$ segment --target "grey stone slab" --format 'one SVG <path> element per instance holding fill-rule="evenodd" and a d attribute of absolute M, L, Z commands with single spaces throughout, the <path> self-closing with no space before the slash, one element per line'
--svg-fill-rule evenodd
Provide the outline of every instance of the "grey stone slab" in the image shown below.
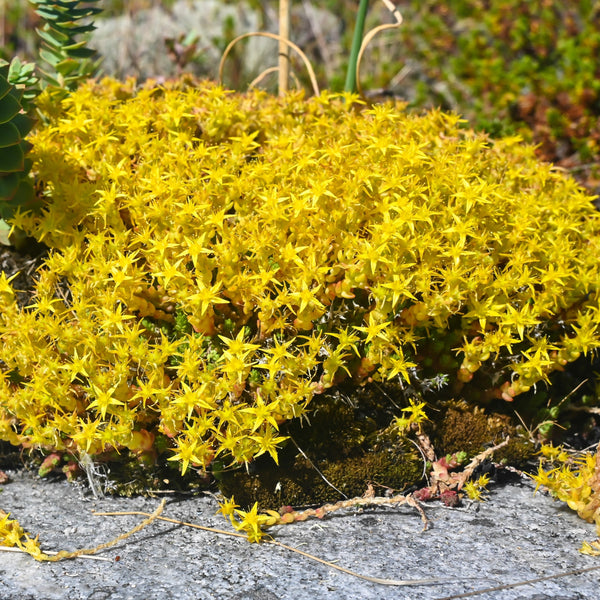
<path fill-rule="evenodd" d="M 600 565 L 599 559 L 579 554 L 581 541 L 595 539 L 595 528 L 545 494 L 533 495 L 533 485 L 527 481 L 493 489 L 487 502 L 452 510 L 432 503 L 425 507 L 433 527 L 423 532 L 419 516 L 409 506 L 368 508 L 338 512 L 326 518 L 272 529 L 274 539 L 360 573 L 380 578 L 405 579 L 439 578 L 445 581 L 437 585 L 398 587 L 384 586 L 356 578 L 273 545 L 257 544 L 159 521 L 101 554 L 111 561 L 75 560 L 40 564 L 27 555 L 0 552 L 0 600 L 210 600 L 257 600 L 378 599 L 435 600 L 458 594 L 572 570 Z M 28 473 L 11 473 L 12 482 L 4 485 L 0 497 L 0 506 L 32 533 L 38 533 L 44 550 L 88 548 L 111 539 L 136 525 L 142 517 L 95 517 L 91 511 L 153 511 L 160 501 L 156 498 L 93 498 L 84 487 L 61 482 L 45 482 Z M 599 596 L 600 570 L 474 596 L 482 600 L 596 600 Z M 169 498 L 163 516 L 229 530 L 229 524 L 216 512 L 218 505 L 211 496 Z"/>

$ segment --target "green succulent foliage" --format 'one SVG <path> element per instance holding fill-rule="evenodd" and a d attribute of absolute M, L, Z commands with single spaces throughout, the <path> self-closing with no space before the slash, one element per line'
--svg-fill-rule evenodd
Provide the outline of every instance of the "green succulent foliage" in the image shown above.
<path fill-rule="evenodd" d="M 22 63 L 15 59 L 10 65 L 5 61 L 0 61 L 0 217 L 7 220 L 18 208 L 31 209 L 34 202 L 34 188 L 28 176 L 32 162 L 27 156 L 32 145 L 25 139 L 36 121 L 22 109 L 31 105 L 33 91 L 26 85 L 35 83 L 32 65 Z"/>
<path fill-rule="evenodd" d="M 101 8 L 89 6 L 99 0 L 88 0 L 85 7 L 80 7 L 80 0 L 29 0 L 36 8 L 36 12 L 45 22 L 44 26 L 36 31 L 42 40 L 39 56 L 44 66 L 40 68 L 44 85 L 53 87 L 65 95 L 73 90 L 84 80 L 94 75 L 98 69 L 99 61 L 96 51 L 86 47 L 87 41 L 77 39 L 79 35 L 89 33 L 96 28 L 89 19 L 101 12 Z"/>
<path fill-rule="evenodd" d="M 39 93 L 39 79 L 36 74 L 35 69 L 35 64 L 28 62 L 22 62 L 18 57 L 14 57 L 9 65 L 8 74 L 8 82 L 18 89 L 22 90 L 21 105 L 24 111 L 29 114 L 32 114 L 35 108 L 35 100 Z"/>

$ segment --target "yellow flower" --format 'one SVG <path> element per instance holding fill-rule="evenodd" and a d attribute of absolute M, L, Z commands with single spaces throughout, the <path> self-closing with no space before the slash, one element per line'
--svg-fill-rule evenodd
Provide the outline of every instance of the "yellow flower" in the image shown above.
<path fill-rule="evenodd" d="M 246 511 L 235 509 L 235 512 L 239 518 L 233 522 L 234 527 L 239 531 L 243 531 L 247 534 L 249 542 L 259 542 L 264 536 L 262 528 L 269 519 L 269 515 L 259 514 L 258 511 L 258 505 L 256 501 L 250 511 Z"/>
<path fill-rule="evenodd" d="M 117 399 L 114 394 L 118 386 L 117 384 L 108 389 L 102 389 L 93 383 L 90 392 L 94 398 L 94 400 L 88 404 L 88 409 L 94 409 L 99 412 L 102 419 L 106 419 L 106 414 L 112 407 L 125 405 L 123 401 Z"/>
<path fill-rule="evenodd" d="M 277 453 L 278 445 L 288 439 L 288 437 L 273 435 L 277 431 L 276 427 L 267 426 L 256 435 L 250 437 L 257 443 L 258 449 L 254 455 L 255 458 L 260 456 L 266 452 L 268 452 L 276 464 L 278 464 L 278 455 Z"/>

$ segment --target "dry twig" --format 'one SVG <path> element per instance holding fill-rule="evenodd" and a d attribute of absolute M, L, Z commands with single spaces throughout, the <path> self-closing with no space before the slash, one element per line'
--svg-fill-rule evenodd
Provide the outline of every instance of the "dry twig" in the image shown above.
<path fill-rule="evenodd" d="M 289 40 L 286 40 L 277 34 L 266 32 L 250 32 L 238 36 L 230 42 L 223 53 L 219 66 L 218 76 L 218 80 L 222 85 L 224 67 L 226 59 L 233 47 L 241 40 L 250 37 L 266 37 L 277 40 L 286 44 L 297 52 L 301 58 L 307 69 L 313 90 L 314 94 L 318 96 L 320 92 L 315 73 L 309 60 L 301 49 L 295 44 Z"/>

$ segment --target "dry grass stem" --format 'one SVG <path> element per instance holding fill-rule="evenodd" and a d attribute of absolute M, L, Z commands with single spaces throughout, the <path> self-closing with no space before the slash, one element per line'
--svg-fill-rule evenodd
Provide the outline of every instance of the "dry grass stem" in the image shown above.
<path fill-rule="evenodd" d="M 277 40 L 286 44 L 297 52 L 307 69 L 313 90 L 314 95 L 320 95 L 320 91 L 314 71 L 308 58 L 302 50 L 295 44 L 289 40 L 284 39 L 280 35 L 268 32 L 250 32 L 238 36 L 230 42 L 223 53 L 219 66 L 218 77 L 218 81 L 222 86 L 223 80 L 223 72 L 226 59 L 233 47 L 241 40 L 250 37 L 265 37 Z"/>
<path fill-rule="evenodd" d="M 360 574 L 341 566 L 295 548 L 274 540 L 265 540 L 263 543 L 274 545 L 295 553 L 326 566 L 357 578 L 382 585 L 395 586 L 408 586 L 429 585 L 448 582 L 448 579 L 429 578 L 425 579 L 409 580 L 402 580 L 379 578 Z M 157 516 L 152 520 L 158 520 L 228 536 L 247 539 L 246 535 L 222 530 L 161 516 Z M 93 514 L 97 516 L 131 516 L 133 515 L 150 517 L 149 513 L 134 511 L 128 511 L 126 512 L 94 512 Z M 369 500 L 378 500 L 372 499 L 357 498 L 364 504 Z M 384 504 L 385 502 L 378 503 L 370 502 L 370 504 Z M 405 501 L 411 504 L 409 499 L 405 497 Z M 456 580 L 463 580 L 466 578 L 459 578 Z M 382 500 L 394 500 L 392 499 L 379 499 Z"/>
<path fill-rule="evenodd" d="M 321 518 L 326 515 L 342 509 L 367 506 L 389 506 L 407 504 L 418 511 L 424 524 L 423 530 L 427 529 L 429 525 L 429 521 L 421 505 L 410 495 L 405 495 L 399 494 L 389 498 L 364 496 L 340 501 L 336 503 L 327 504 L 315 509 L 309 509 L 296 513 L 294 521 L 303 521 L 311 517 Z"/>
<path fill-rule="evenodd" d="M 359 94 L 363 97 L 366 97 L 360 83 L 360 66 L 366 48 L 376 35 L 383 31 L 393 29 L 398 29 L 404 20 L 398 8 L 393 3 L 388 0 L 383 0 L 385 5 L 393 15 L 396 20 L 396 23 L 384 24 L 378 26 L 370 30 L 364 37 L 358 55 L 356 67 L 356 87 Z"/>
<path fill-rule="evenodd" d="M 279 34 L 281 38 L 279 41 L 279 58 L 278 81 L 279 95 L 282 96 L 286 94 L 289 88 L 290 56 L 290 48 L 288 44 L 290 33 L 290 21 L 291 13 L 289 0 L 279 0 Z"/>
<path fill-rule="evenodd" d="M 469 592 L 448 596 L 436 599 L 437 600 L 455 600 L 470 597 L 487 593 L 491 593 L 504 590 L 549 580 L 569 576 L 577 575 L 596 570 L 600 570 L 600 565 L 596 565 L 596 566 L 572 570 L 555 574 L 524 581 L 517 582 Z"/>
<path fill-rule="evenodd" d="M 93 555 L 100 551 L 111 547 L 135 534 L 150 524 L 160 516 L 167 501 L 163 499 L 155 511 L 150 514 L 146 514 L 147 518 L 129 531 L 122 534 L 110 541 L 89 549 L 81 549 L 73 552 L 63 551 L 55 553 L 41 553 L 41 555 L 35 557 L 38 561 L 55 562 L 66 559 L 79 558 L 85 556 Z"/>
<path fill-rule="evenodd" d="M 105 561 L 109 562 L 113 562 L 112 559 L 106 557 L 90 555 L 82 555 L 72 558 L 79 558 L 91 560 Z M 17 547 L 10 547 L 0 546 L 0 552 L 9 552 L 16 553 L 29 554 L 27 551 Z M 51 556 L 54 556 L 58 554 L 58 552 L 50 551 L 46 551 L 44 554 Z"/>
<path fill-rule="evenodd" d="M 261 72 L 254 80 L 252 80 L 248 86 L 249 89 L 253 89 L 255 87 L 269 75 L 279 71 L 279 67 L 271 67 Z M 292 78 L 297 89 L 301 89 L 301 84 L 299 80 L 293 71 L 291 71 L 288 76 Z"/>

